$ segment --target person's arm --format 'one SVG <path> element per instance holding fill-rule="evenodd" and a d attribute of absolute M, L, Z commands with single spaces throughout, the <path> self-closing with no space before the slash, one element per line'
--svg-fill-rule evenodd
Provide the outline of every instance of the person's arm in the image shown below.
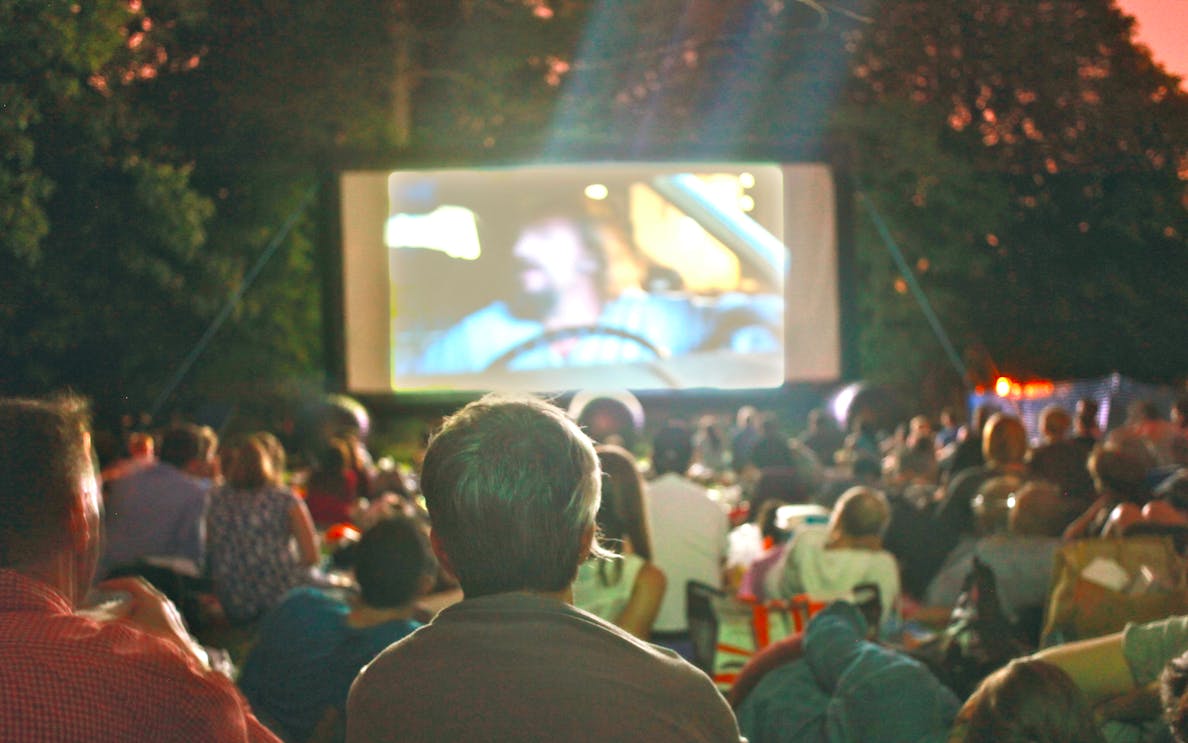
<path fill-rule="evenodd" d="M 1103 537 L 1115 537 L 1124 536 L 1128 527 L 1132 524 L 1142 520 L 1142 512 L 1140 506 L 1130 503 L 1122 503 L 1114 507 L 1108 518 L 1102 534 Z"/>
<path fill-rule="evenodd" d="M 615 624 L 631 634 L 644 640 L 648 639 L 666 590 L 666 578 L 663 572 L 652 563 L 647 563 L 642 566 L 637 574 L 629 600 L 617 619 Z"/>
<path fill-rule="evenodd" d="M 202 667 L 209 670 L 209 657 L 187 630 L 176 606 L 162 593 L 140 577 L 130 576 L 103 581 L 98 587 L 105 591 L 122 592 L 128 594 L 128 601 L 118 609 L 119 615 L 115 622 L 129 625 L 169 642 Z"/>
<path fill-rule="evenodd" d="M 126 577 L 105 581 L 98 586 L 106 591 L 123 591 L 130 597 L 120 610 L 121 614 L 115 622 L 133 627 L 169 643 L 194 662 L 192 681 L 187 681 L 186 696 L 175 711 L 179 724 L 197 738 L 213 740 L 244 741 L 251 743 L 279 743 L 278 738 L 254 717 L 248 704 L 228 678 L 210 668 L 207 654 L 185 628 L 179 612 L 170 600 L 140 577 Z"/>
<path fill-rule="evenodd" d="M 1101 495 L 1085 511 L 1066 528 L 1063 534 L 1064 541 L 1070 541 L 1082 538 L 1086 536 L 1089 528 L 1102 510 L 1111 507 L 1112 501 L 1107 495 Z"/>
<path fill-rule="evenodd" d="M 321 557 L 319 549 L 318 536 L 311 516 L 305 503 L 295 498 L 289 512 L 292 534 L 297 542 L 300 561 L 303 566 L 311 567 L 317 565 L 320 561 Z"/>
<path fill-rule="evenodd" d="M 1102 701 L 1134 690 L 1135 683 L 1130 666 L 1123 649 L 1123 633 L 1119 632 L 1101 637 L 1072 642 L 1039 651 L 1032 658 L 1049 662 L 1063 669 L 1087 696 L 1090 703 L 1095 705 Z"/>
<path fill-rule="evenodd" d="M 177 554 L 193 561 L 195 567 L 200 573 L 203 569 L 206 547 L 207 517 L 211 495 L 208 491 L 200 498 L 196 498 L 185 508 L 185 514 L 177 525 L 177 530 L 175 534 Z"/>

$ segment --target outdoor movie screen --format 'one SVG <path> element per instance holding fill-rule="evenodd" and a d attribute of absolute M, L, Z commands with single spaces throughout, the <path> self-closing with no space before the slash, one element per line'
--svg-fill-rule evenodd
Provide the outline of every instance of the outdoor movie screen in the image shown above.
<path fill-rule="evenodd" d="M 341 173 L 344 298 L 343 317 L 348 391 L 360 393 L 496 390 L 544 392 L 596 388 L 654 390 L 773 388 L 787 381 L 834 381 L 840 374 L 835 198 L 831 169 L 819 164 L 699 163 L 614 163 L 383 172 Z"/>

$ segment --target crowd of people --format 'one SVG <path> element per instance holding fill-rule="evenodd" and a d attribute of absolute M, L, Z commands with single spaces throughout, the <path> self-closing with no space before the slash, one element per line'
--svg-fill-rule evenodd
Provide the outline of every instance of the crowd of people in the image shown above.
<path fill-rule="evenodd" d="M 0 401 L 0 662 L 0 739 L 313 741 L 623 739 L 688 741 L 905 740 L 1188 740 L 1188 615 L 1124 617 L 1106 634 L 1079 637 L 1050 627 L 1061 553 L 1071 544 L 1154 535 L 1181 549 L 1188 540 L 1188 399 L 1175 402 L 1167 420 L 1151 403 L 1136 404 L 1127 423 L 1103 432 L 1094 400 L 1044 409 L 1033 437 L 1010 409 L 977 408 L 966 425 L 955 410 L 914 417 L 890 437 L 859 413 L 844 430 L 827 410 L 813 411 L 801 436 L 789 437 L 776 417 L 747 406 L 728 422 L 713 414 L 663 422 L 645 444 L 628 449 L 640 432 L 587 431 L 560 409 L 534 398 L 488 396 L 449 416 L 427 443 L 416 479 L 379 475 L 357 430 L 330 434 L 306 471 L 290 472 L 284 446 L 266 431 L 219 440 L 211 430 L 185 423 L 126 435 L 123 459 L 96 462 L 86 406 L 76 398 Z M 726 688 L 713 673 L 691 627 L 691 583 L 747 607 L 808 596 L 822 606 L 803 629 L 758 650 Z M 1119 595 L 1167 594 L 1166 606 L 1188 606 L 1182 563 L 1177 574 L 1152 574 L 1149 564 L 1113 591 Z M 969 644 L 947 643 L 959 632 L 984 632 L 977 664 L 952 667 Z M 1108 559 L 1084 574 L 1106 586 Z M 230 627 L 243 641 L 223 648 Z"/>

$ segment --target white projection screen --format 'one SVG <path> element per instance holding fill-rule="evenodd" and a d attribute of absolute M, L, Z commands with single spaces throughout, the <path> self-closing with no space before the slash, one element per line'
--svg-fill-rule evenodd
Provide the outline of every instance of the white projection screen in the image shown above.
<path fill-rule="evenodd" d="M 831 168 L 822 164 L 721 163 L 689 162 L 528 165 L 504 168 L 342 172 L 340 178 L 346 383 L 348 392 L 364 394 L 495 390 L 545 392 L 595 388 L 658 390 L 770 389 L 788 382 L 831 382 L 841 377 L 835 189 Z"/>

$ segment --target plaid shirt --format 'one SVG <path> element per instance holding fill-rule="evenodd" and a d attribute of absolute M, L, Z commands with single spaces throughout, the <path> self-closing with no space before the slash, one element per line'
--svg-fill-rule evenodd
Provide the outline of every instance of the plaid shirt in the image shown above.
<path fill-rule="evenodd" d="M 52 587 L 11 570 L 0 570 L 0 741 L 235 741 L 274 741 L 278 740 L 255 718 L 232 682 L 220 674 L 203 670 L 171 644 L 125 625 L 100 623 L 74 614 L 68 601 Z"/>

